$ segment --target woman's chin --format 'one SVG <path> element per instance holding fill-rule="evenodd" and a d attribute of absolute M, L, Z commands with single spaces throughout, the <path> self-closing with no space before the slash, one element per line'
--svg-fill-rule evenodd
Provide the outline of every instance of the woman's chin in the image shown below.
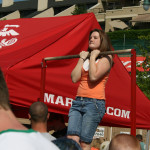
<path fill-rule="evenodd" d="M 92 51 L 95 50 L 99 49 L 94 47 L 89 49 Z"/>

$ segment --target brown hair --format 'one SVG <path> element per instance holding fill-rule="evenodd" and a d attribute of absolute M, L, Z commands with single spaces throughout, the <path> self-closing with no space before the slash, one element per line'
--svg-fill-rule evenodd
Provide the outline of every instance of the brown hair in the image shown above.
<path fill-rule="evenodd" d="M 103 30 L 98 29 L 94 29 L 90 32 L 89 39 L 90 41 L 91 34 L 94 32 L 98 32 L 100 37 L 100 43 L 101 41 L 99 49 L 101 52 L 108 51 L 112 51 L 112 46 L 110 40 L 108 36 Z M 88 51 L 91 52 L 91 51 L 88 47 Z"/>
<path fill-rule="evenodd" d="M 10 109 L 9 95 L 7 86 L 1 69 L 0 67 L 0 105 L 3 109 L 7 110 Z"/>

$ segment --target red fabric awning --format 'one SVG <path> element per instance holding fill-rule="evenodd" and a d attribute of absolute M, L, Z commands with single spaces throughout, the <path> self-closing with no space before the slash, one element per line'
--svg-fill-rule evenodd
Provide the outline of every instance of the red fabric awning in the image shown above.
<path fill-rule="evenodd" d="M 128 71 L 129 72 L 131 72 L 131 57 L 119 57 L 121 61 L 125 67 Z M 144 70 L 141 65 L 143 62 L 145 58 L 146 57 L 141 57 L 143 56 L 139 57 L 136 57 L 137 66 L 138 65 L 140 65 L 140 67 L 135 68 L 140 71 L 144 71 Z"/>
<path fill-rule="evenodd" d="M 29 106 L 40 97 L 41 64 L 42 59 L 46 57 L 50 57 L 70 55 L 74 55 L 78 54 L 83 50 L 87 50 L 89 32 L 95 28 L 101 28 L 93 13 L 88 13 L 86 14 L 69 16 L 45 18 L 32 18 L 9 20 L 1 21 L 0 30 L 0 65 L 4 73 L 9 90 L 11 103 L 17 116 L 21 117 L 26 117 Z M 119 126 L 130 127 L 131 95 L 131 80 L 130 76 L 117 55 L 114 57 L 114 65 L 111 71 L 106 87 L 106 113 L 100 125 Z M 47 63 L 46 76 L 46 89 L 44 101 L 47 105 L 50 112 L 60 113 L 68 116 L 69 109 L 76 94 L 78 84 L 73 84 L 70 77 L 71 72 L 79 59 L 68 59 L 66 60 L 54 60 Z M 139 128 L 143 128 L 150 129 L 150 102 L 146 96 L 141 91 L 137 86 L 137 99 L 136 126 Z"/>

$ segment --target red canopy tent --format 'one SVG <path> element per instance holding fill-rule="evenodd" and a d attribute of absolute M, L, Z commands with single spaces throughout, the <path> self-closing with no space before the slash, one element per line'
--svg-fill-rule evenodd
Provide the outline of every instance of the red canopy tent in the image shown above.
<path fill-rule="evenodd" d="M 119 57 L 121 61 L 129 73 L 130 71 L 131 73 L 131 58 L 129 57 Z M 135 68 L 140 71 L 144 71 L 144 68 L 143 70 L 142 65 L 143 61 L 144 63 L 145 57 L 139 56 L 136 57 L 136 62 L 139 66 Z M 148 70 L 147 69 L 147 71 L 148 71 Z"/>
<path fill-rule="evenodd" d="M 12 107 L 17 117 L 27 117 L 28 108 L 33 102 L 37 101 L 40 96 L 41 63 L 42 59 L 46 57 L 50 57 L 70 55 L 76 55 L 82 50 L 86 50 L 88 43 L 88 37 L 90 30 L 100 27 L 93 13 L 88 13 L 86 14 L 62 17 L 42 18 L 33 18 L 9 20 L 1 21 L 0 28 L 0 65 L 4 73 L 9 90 Z M 115 65 L 111 71 L 109 79 L 106 86 L 106 103 L 107 111 L 102 121 L 101 125 L 130 127 L 131 118 L 131 79 L 129 74 L 116 54 L 114 59 Z M 66 115 L 67 115 L 73 99 L 74 99 L 78 85 L 71 82 L 70 73 L 76 64 L 78 59 L 69 59 L 65 60 L 55 60 L 47 62 L 46 79 L 46 89 L 44 101 L 47 105 L 50 112 L 60 113 Z M 136 102 L 136 127 L 141 128 L 150 129 L 150 102 L 146 96 L 142 93 L 138 87 L 136 87 Z"/>

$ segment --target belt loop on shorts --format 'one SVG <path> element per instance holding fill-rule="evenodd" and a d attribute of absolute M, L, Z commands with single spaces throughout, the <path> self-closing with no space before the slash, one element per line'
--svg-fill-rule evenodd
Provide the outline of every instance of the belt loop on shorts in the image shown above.
<path fill-rule="evenodd" d="M 83 97 L 81 97 L 80 100 L 83 100 Z"/>

